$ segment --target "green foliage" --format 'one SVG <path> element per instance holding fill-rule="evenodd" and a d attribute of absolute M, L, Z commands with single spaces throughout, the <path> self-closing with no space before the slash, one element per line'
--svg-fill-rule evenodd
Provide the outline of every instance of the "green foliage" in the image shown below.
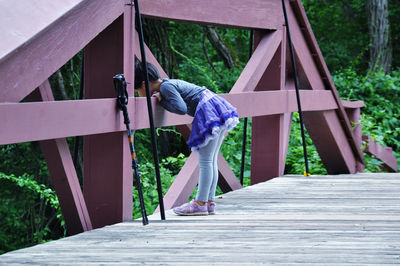
<path fill-rule="evenodd" d="M 58 100 L 79 99 L 80 89 L 80 81 L 82 57 L 83 53 L 82 54 L 82 50 L 62 66 L 59 70 L 61 74 L 61 77 L 57 76 L 57 73 L 52 75 L 49 80 L 50 80 L 51 85 L 54 97 Z M 64 86 L 64 91 L 60 88 Z"/>
<path fill-rule="evenodd" d="M 20 176 L 26 173 L 30 173 L 37 178 L 35 179 L 41 183 L 47 184 L 45 183 L 48 182 L 48 174 L 47 167 L 40 150 L 39 146 L 37 142 L 31 143 L 23 143 L 6 145 L 0 146 L 0 172 L 9 173 L 15 174 L 16 176 Z"/>
<path fill-rule="evenodd" d="M 360 0 L 351 1 L 329 0 L 303 0 L 303 4 L 305 8 L 307 15 L 325 60 L 330 70 L 335 72 L 350 65 L 356 66 L 358 71 L 365 71 L 368 66 L 368 56 L 369 40 L 368 25 L 366 9 L 366 1 Z"/>
<path fill-rule="evenodd" d="M 58 200 L 54 191 L 49 188 L 49 176 L 46 164 L 39 148 L 38 143 L 34 142 L 32 143 L 23 143 L 6 145 L 0 146 L 0 241 L 0 253 L 44 242 L 51 239 L 56 239 L 65 235 L 65 223 L 63 219 Z"/>
<path fill-rule="evenodd" d="M 235 175 L 239 178 L 240 176 L 241 163 L 242 151 L 243 135 L 244 131 L 244 119 L 240 119 L 240 123 L 226 136 L 221 147 L 221 152 L 226 160 L 230 166 Z M 244 185 L 246 186 L 250 184 L 250 176 L 251 154 L 251 130 L 252 120 L 250 117 L 248 120 L 247 131 L 245 159 L 245 165 L 243 177 L 244 177 Z"/>
<path fill-rule="evenodd" d="M 300 175 L 304 174 L 305 170 L 305 164 L 304 153 L 299 120 L 299 112 L 293 113 L 291 132 L 290 137 L 287 157 L 285 167 L 285 174 L 293 174 Z M 306 142 L 306 147 L 308 159 L 309 172 L 313 175 L 320 175 L 327 174 L 326 170 L 323 165 L 316 149 L 312 142 L 312 141 L 307 132 L 305 132 Z"/>
<path fill-rule="evenodd" d="M 58 199 L 54 191 L 41 184 L 37 183 L 32 175 L 24 174 L 22 176 L 8 175 L 0 172 L 0 185 L 1 189 L 0 206 L 0 216 L 2 218 L 0 222 L 0 254 L 15 249 L 45 242 L 52 239 L 56 230 L 52 231 L 55 226 L 62 228 L 65 236 L 64 221 L 62 215 Z"/>
<path fill-rule="evenodd" d="M 391 35 L 391 40 L 393 47 L 393 58 L 392 65 L 395 69 L 396 67 L 400 67 L 400 44 L 399 46 L 400 40 L 400 25 L 399 21 L 400 15 L 400 1 L 398 0 L 390 0 L 388 1 L 389 5 L 389 19 Z"/>
<path fill-rule="evenodd" d="M 392 74 L 386 74 L 381 71 L 367 73 L 366 75 L 358 75 L 353 69 L 349 68 L 344 71 L 333 76 L 336 85 L 341 98 L 349 100 L 363 100 L 366 106 L 362 109 L 361 120 L 363 135 L 371 136 L 374 140 L 384 146 L 389 146 L 393 148 L 393 152 L 398 160 L 400 160 L 400 123 L 398 117 L 400 117 L 400 70 L 392 71 Z M 371 172 L 380 172 L 382 162 L 366 154 L 366 171 Z"/>
<path fill-rule="evenodd" d="M 155 176 L 154 166 L 153 162 L 148 161 L 139 165 L 141 175 L 142 186 L 145 202 L 146 210 L 148 215 L 153 213 L 158 205 L 158 199 L 157 184 Z M 172 184 L 176 176 L 183 165 L 187 159 L 184 154 L 180 154 L 176 157 L 169 157 L 165 158 L 160 161 L 160 177 L 161 175 L 163 194 L 165 195 L 169 188 Z M 138 193 L 135 187 L 133 190 L 133 196 L 134 200 L 133 205 L 133 211 L 134 219 L 141 217 L 140 206 Z M 152 156 L 148 159 L 152 160 Z"/>
<path fill-rule="evenodd" d="M 344 72 L 335 74 L 333 78 L 341 98 L 349 100 L 363 100 L 366 106 L 362 110 L 361 122 L 363 134 L 371 136 L 382 145 L 392 147 L 397 154 L 400 150 L 400 120 L 398 119 L 400 116 L 400 70 L 394 71 L 390 74 L 386 74 L 381 71 L 368 73 L 364 76 L 357 75 L 355 71 L 347 68 Z"/>
<path fill-rule="evenodd" d="M 240 74 L 242 69 L 248 60 L 249 30 L 236 30 L 216 27 L 215 29 L 225 42 L 224 44 L 229 48 L 235 60 L 236 67 L 232 69 L 225 68 L 222 60 L 217 53 L 212 47 L 208 40 L 205 40 L 206 49 L 209 56 L 216 71 L 211 67 L 205 55 L 203 47 L 203 27 L 199 25 L 183 23 L 170 22 L 170 42 L 173 52 L 177 54 L 176 63 L 173 77 L 181 79 L 207 87 L 217 93 L 226 93 L 230 90 Z"/>

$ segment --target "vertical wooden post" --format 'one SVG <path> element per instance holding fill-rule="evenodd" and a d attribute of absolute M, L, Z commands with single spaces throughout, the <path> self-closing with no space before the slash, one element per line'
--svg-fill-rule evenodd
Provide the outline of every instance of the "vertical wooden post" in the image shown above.
<path fill-rule="evenodd" d="M 360 123 L 360 115 L 361 111 L 360 108 L 346 108 L 345 110 L 348 116 L 351 123 L 354 123 L 353 130 L 354 135 L 356 139 L 358 147 L 361 149 L 362 143 L 362 127 Z M 356 171 L 359 172 L 363 172 L 365 168 L 365 165 L 358 161 L 356 161 Z"/>
<path fill-rule="evenodd" d="M 272 115 L 268 116 L 254 117 L 252 121 L 252 143 L 251 166 L 251 185 L 268 180 L 275 177 L 283 175 L 288 145 L 290 130 L 291 118 L 291 114 L 284 114 L 280 115 Z M 257 86 L 256 91 L 275 90 L 281 90 L 285 89 L 286 66 L 286 40 L 284 31 L 282 31 L 283 37 L 280 45 L 271 62 Z M 262 36 L 262 31 L 255 31 L 255 43 L 258 43 Z"/>
<path fill-rule="evenodd" d="M 93 225 L 96 228 L 132 219 L 132 171 L 130 163 L 130 157 L 129 146 L 126 135 L 122 132 L 117 132 L 109 134 L 103 134 L 88 136 L 84 138 L 84 193 Z M 125 46 L 127 50 L 124 50 L 124 40 L 123 35 L 125 22 L 122 16 L 116 20 L 93 40 L 85 49 L 85 98 L 115 98 L 115 93 L 113 83 L 113 76 L 119 73 L 123 73 L 124 67 L 123 53 L 131 50 Z M 115 113 L 116 117 L 123 117 L 116 108 Z M 132 69 L 126 63 L 125 67 L 127 70 Z M 133 76 L 129 73 L 127 73 L 129 79 Z"/>

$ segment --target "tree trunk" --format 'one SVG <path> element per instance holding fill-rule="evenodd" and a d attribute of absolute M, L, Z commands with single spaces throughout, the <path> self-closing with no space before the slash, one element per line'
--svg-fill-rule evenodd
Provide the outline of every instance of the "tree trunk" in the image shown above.
<path fill-rule="evenodd" d="M 228 47 L 224 44 L 222 40 L 216 31 L 212 28 L 208 26 L 205 26 L 205 31 L 206 29 L 207 36 L 211 44 L 223 60 L 226 67 L 228 68 L 232 68 L 236 65 L 234 65 L 234 60 L 230 51 Z"/>
<path fill-rule="evenodd" d="M 219 78 L 223 79 L 223 77 L 215 68 L 212 61 L 211 60 L 208 54 L 207 49 L 206 43 L 207 33 L 205 32 L 204 31 L 202 44 L 203 48 L 204 54 L 207 60 L 207 61 L 213 70 L 219 77 Z"/>
<path fill-rule="evenodd" d="M 369 70 L 371 71 L 381 69 L 387 73 L 391 71 L 392 55 L 392 48 L 390 36 L 390 30 L 388 14 L 388 0 L 367 0 L 367 10 L 369 22 L 370 43 L 371 43 L 370 51 Z"/>

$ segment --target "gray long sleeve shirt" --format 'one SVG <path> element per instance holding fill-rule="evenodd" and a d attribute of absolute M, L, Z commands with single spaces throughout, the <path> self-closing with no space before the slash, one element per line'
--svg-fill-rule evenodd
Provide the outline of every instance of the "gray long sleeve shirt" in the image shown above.
<path fill-rule="evenodd" d="M 205 87 L 201 87 L 191 83 L 182 80 L 174 79 L 163 79 L 162 83 L 160 87 L 160 91 L 162 98 L 160 102 L 161 106 L 167 110 L 174 113 L 183 115 L 187 114 L 193 117 L 195 113 L 198 103 L 201 97 L 202 92 L 207 89 Z"/>

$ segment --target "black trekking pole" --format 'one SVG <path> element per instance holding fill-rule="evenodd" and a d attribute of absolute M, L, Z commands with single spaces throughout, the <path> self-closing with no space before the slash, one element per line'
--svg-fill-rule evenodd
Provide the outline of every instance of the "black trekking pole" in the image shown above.
<path fill-rule="evenodd" d="M 158 153 L 155 133 L 155 129 L 153 115 L 149 82 L 144 44 L 143 30 L 138 0 L 135 0 L 134 3 L 136 15 L 136 21 L 138 26 L 139 34 L 139 39 L 140 47 L 142 62 L 142 66 L 144 73 L 146 94 L 148 111 L 149 117 L 151 136 L 155 169 L 157 185 L 161 219 L 165 221 L 165 212 L 163 198 L 162 188 L 160 174 Z"/>
<path fill-rule="evenodd" d="M 244 127 L 242 143 L 242 149 L 241 162 L 240 181 L 240 182 L 243 187 L 244 177 L 244 171 L 245 157 L 246 149 L 247 135 L 247 131 L 248 119 L 246 116 L 244 119 Z M 253 52 L 253 36 L 254 34 L 252 29 L 250 30 L 249 45 L 249 61 L 251 57 Z"/>
<path fill-rule="evenodd" d="M 126 126 L 130 149 L 132 161 L 133 177 L 135 185 L 139 195 L 139 199 L 142 217 L 142 221 L 143 225 L 148 225 L 148 220 L 145 207 L 142 189 L 140 177 L 142 176 L 139 170 L 139 164 L 138 164 L 134 147 L 134 138 L 131 131 L 130 126 L 130 121 L 127 109 L 128 100 L 128 96 L 126 88 L 127 84 L 123 74 L 118 74 L 113 77 L 114 86 L 117 93 L 117 107 L 123 111 L 124 123 Z"/>
<path fill-rule="evenodd" d="M 305 169 L 304 176 L 310 176 L 308 164 L 308 159 L 306 145 L 304 129 L 303 120 L 303 115 L 301 107 L 300 97 L 299 90 L 299 86 L 297 72 L 295 59 L 293 46 L 291 36 L 288 19 L 286 7 L 285 0 L 282 0 L 282 5 L 285 19 L 286 29 L 287 29 L 288 41 L 290 51 L 291 59 L 294 75 L 295 88 L 296 92 L 297 102 L 300 121 L 303 148 L 305 163 Z"/>

